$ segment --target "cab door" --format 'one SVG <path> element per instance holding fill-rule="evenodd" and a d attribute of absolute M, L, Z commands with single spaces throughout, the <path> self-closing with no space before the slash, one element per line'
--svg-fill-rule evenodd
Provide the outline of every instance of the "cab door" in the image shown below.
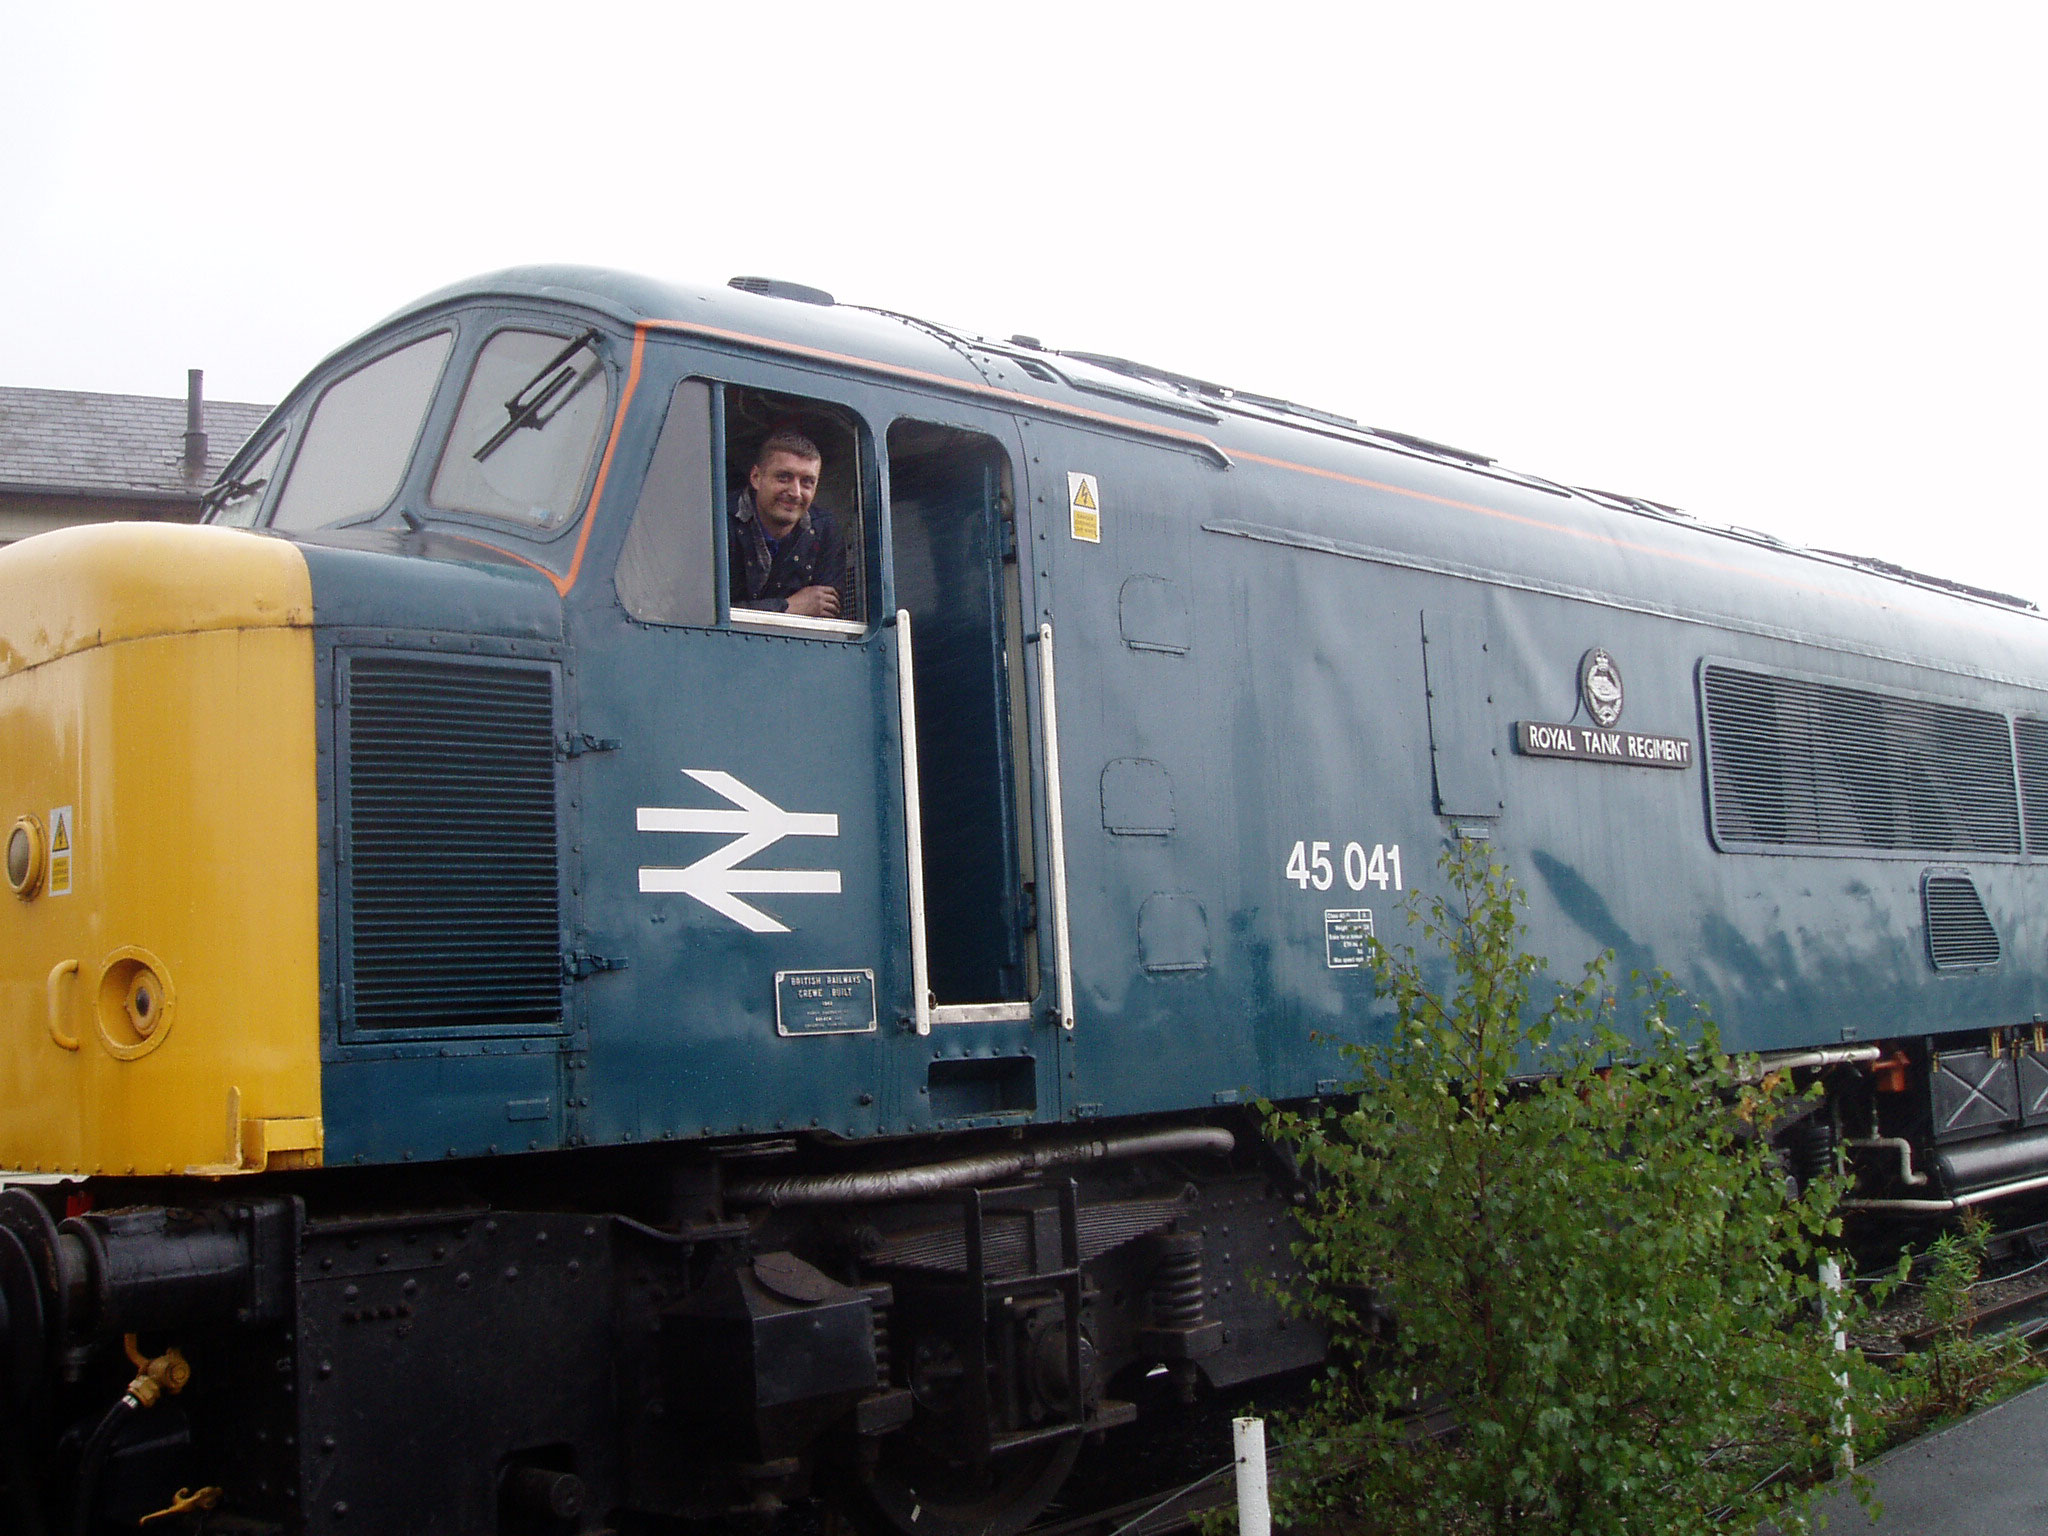
<path fill-rule="evenodd" d="M 872 403 L 854 383 L 753 361 L 649 345 L 637 409 L 645 476 L 634 507 L 598 542 L 572 600 L 571 732 L 565 744 L 575 838 L 578 987 L 590 1045 L 569 1095 L 583 1140 L 613 1142 L 814 1129 L 851 1138 L 928 1126 L 914 1037 L 895 633 L 879 591 L 881 476 Z M 789 416 L 808 426 L 827 456 L 816 509 L 840 518 L 852 564 L 845 617 L 830 621 L 734 609 L 726 597 L 727 506 L 757 440 Z"/>
<path fill-rule="evenodd" d="M 915 1023 L 931 1044 L 922 1091 L 936 1123 L 957 1126 L 1058 1118 L 1062 1111 L 1057 1042 L 1042 946 L 1046 906 L 1033 813 L 1036 785 L 1026 577 L 1021 563 L 1014 422 L 949 402 L 903 399 L 887 432 L 889 545 L 900 656 L 909 659 L 899 717 L 911 723 L 903 746 L 912 847 L 910 937 L 920 1002 Z"/>

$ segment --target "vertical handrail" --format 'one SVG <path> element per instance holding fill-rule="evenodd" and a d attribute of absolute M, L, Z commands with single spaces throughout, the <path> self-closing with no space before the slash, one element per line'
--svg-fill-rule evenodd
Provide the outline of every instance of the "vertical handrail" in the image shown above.
<path fill-rule="evenodd" d="M 905 608 L 897 612 L 900 734 L 902 747 L 913 994 L 913 1016 L 917 1035 L 928 1036 L 931 1030 L 931 1002 L 929 990 L 921 815 L 911 617 Z"/>
<path fill-rule="evenodd" d="M 1056 968 L 1061 1026 L 1070 1032 L 1075 1028 L 1074 992 L 1070 942 L 1070 923 L 1060 775 L 1055 673 L 1052 625 L 1042 622 L 1038 633 L 1048 838 L 1050 850 Z"/>

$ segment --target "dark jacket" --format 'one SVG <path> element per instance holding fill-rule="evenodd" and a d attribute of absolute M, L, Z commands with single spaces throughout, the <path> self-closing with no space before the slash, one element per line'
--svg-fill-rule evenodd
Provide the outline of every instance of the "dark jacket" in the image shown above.
<path fill-rule="evenodd" d="M 841 616 L 853 617 L 844 538 L 834 517 L 813 506 L 780 545 L 772 550 L 757 515 L 751 487 L 742 486 L 735 495 L 729 518 L 729 561 L 732 607 L 771 611 L 787 611 L 787 599 L 807 585 L 833 586 L 839 592 Z"/>

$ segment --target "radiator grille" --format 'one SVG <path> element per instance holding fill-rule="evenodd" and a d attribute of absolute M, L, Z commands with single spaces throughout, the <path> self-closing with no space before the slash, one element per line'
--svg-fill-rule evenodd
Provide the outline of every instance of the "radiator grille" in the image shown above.
<path fill-rule="evenodd" d="M 2020 821 L 2010 730 L 2002 714 L 1845 686 L 1711 665 L 1702 674 L 1711 777 L 1711 815 L 1718 840 L 1781 845 L 1971 853 L 2019 853 Z"/>
<path fill-rule="evenodd" d="M 1924 879 L 1923 894 L 1930 960 L 1938 968 L 1995 966 L 2001 957 L 2001 943 L 1972 879 L 1963 875 L 1930 875 Z"/>
<path fill-rule="evenodd" d="M 353 1025 L 361 1029 L 439 1029 L 556 1023 L 562 1014 L 553 681 L 548 669 L 365 654 L 350 659 L 346 732 L 348 904 L 345 922 Z"/>
<path fill-rule="evenodd" d="M 2014 721 L 2027 843 L 2029 850 L 2039 853 L 2048 853 L 2048 721 L 2020 718 Z"/>

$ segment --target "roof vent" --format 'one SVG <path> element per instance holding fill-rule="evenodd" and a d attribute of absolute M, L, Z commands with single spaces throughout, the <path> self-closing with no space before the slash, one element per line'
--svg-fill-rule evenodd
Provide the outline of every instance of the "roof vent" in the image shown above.
<path fill-rule="evenodd" d="M 1972 879 L 1967 875 L 1930 873 L 1924 877 L 1923 896 L 1930 959 L 1937 969 L 1979 968 L 1997 965 L 2001 955 L 2001 944 Z"/>
<path fill-rule="evenodd" d="M 827 307 L 833 306 L 836 301 L 829 292 L 796 283 L 756 276 L 739 276 L 730 279 L 728 286 L 753 294 Z"/>

